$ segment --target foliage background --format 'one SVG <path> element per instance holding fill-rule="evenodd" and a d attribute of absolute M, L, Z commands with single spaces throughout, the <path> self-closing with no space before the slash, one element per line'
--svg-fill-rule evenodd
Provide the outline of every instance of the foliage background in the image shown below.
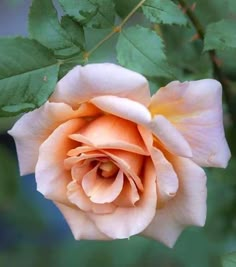
<path fill-rule="evenodd" d="M 37 192 L 33 176 L 19 177 L 17 162 L 13 141 L 6 132 L 18 117 L 0 118 L 0 266 L 18 267 L 65 266 L 97 267 L 120 266 L 197 267 L 221 267 L 222 257 L 224 266 L 236 266 L 234 253 L 224 258 L 224 255 L 236 250 L 236 161 L 235 157 L 236 147 L 235 135 L 236 131 L 232 118 L 232 111 L 227 100 L 224 105 L 225 111 L 225 123 L 227 136 L 233 156 L 229 166 L 226 170 L 208 169 L 208 213 L 206 226 L 201 229 L 194 227 L 188 229 L 180 237 L 174 249 L 169 249 L 155 241 L 138 237 L 133 237 L 128 240 L 121 240 L 108 242 L 82 241 L 74 241 L 66 223 L 61 215 L 51 202 L 45 199 Z M 198 79 L 212 76 L 211 63 L 207 54 L 201 52 L 203 47 L 202 42 L 194 39 L 196 32 L 190 24 L 186 27 L 165 25 L 157 29 L 166 42 L 166 51 L 174 73 L 180 79 Z M 0 36 L 19 35 L 27 35 L 27 14 L 31 1 L 15 0 L 0 0 Z M 218 21 L 223 18 L 236 19 L 236 5 L 234 0 L 215 0 L 207 1 L 200 0 L 196 1 L 186 1 L 191 5 L 196 2 L 195 12 L 204 27 L 209 23 Z M 224 47 L 217 52 L 217 57 L 221 64 L 221 70 L 230 80 L 231 97 L 230 102 L 231 107 L 235 107 L 236 83 L 236 50 Z M 155 91 L 158 86 L 168 81 L 169 77 L 149 77 L 151 86 Z M 91 60 L 95 62 L 103 59 L 108 46 L 104 46 Z M 134 25 L 144 18 L 138 15 L 130 21 L 130 25 Z M 101 36 L 94 33 L 92 42 Z M 113 60 L 114 54 L 109 55 L 109 59 Z M 63 11 L 59 8 L 59 13 Z"/>

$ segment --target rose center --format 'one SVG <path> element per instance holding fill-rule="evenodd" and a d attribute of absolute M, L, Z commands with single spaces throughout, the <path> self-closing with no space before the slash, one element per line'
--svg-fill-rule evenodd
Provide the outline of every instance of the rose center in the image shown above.
<path fill-rule="evenodd" d="M 99 167 L 99 170 L 102 177 L 107 178 L 112 177 L 117 174 L 117 173 L 119 169 L 112 161 L 105 161 L 107 162 L 102 162 Z"/>

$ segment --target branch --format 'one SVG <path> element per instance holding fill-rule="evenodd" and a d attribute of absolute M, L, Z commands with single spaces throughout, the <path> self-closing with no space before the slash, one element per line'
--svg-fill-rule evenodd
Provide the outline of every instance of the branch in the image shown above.
<path fill-rule="evenodd" d="M 131 11 L 123 20 L 119 25 L 115 26 L 111 32 L 100 41 L 89 51 L 85 53 L 85 59 L 87 60 L 90 55 L 96 50 L 105 42 L 110 39 L 113 35 L 121 31 L 123 26 L 126 24 L 126 23 L 134 14 L 143 4 L 146 0 L 141 0 Z"/>
<path fill-rule="evenodd" d="M 236 109 L 234 108 L 233 97 L 233 96 L 230 89 L 229 82 L 227 78 L 222 72 L 217 62 L 217 59 L 215 50 L 211 50 L 208 52 L 213 67 L 214 75 L 221 83 L 224 89 L 223 92 L 225 100 L 228 106 L 229 111 L 233 124 L 236 125 Z M 185 11 L 186 14 L 191 22 L 197 33 L 202 40 L 203 42 L 205 34 L 205 31 L 203 27 L 193 11 L 187 4 L 185 0 L 178 0 L 178 1 L 181 6 Z"/>
<path fill-rule="evenodd" d="M 123 20 L 119 25 L 113 27 L 112 31 L 109 33 L 102 39 L 92 48 L 88 51 L 85 51 L 82 57 L 80 53 L 78 56 L 74 56 L 66 59 L 64 60 L 58 60 L 58 63 L 61 64 L 68 63 L 76 60 L 77 59 L 81 60 L 84 64 L 85 63 L 88 61 L 89 56 L 95 52 L 100 46 L 108 40 L 115 34 L 120 32 L 125 24 L 143 4 L 146 0 L 141 0 L 130 12 Z"/>

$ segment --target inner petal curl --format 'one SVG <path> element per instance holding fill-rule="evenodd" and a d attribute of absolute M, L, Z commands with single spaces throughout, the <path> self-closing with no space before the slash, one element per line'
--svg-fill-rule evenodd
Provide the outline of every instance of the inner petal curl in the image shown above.
<path fill-rule="evenodd" d="M 95 167 L 83 177 L 82 184 L 82 186 L 85 192 L 92 202 L 99 203 L 109 203 L 113 201 L 117 198 L 123 188 L 124 178 L 122 171 L 119 171 L 116 177 L 111 179 L 105 179 L 98 174 L 97 171 L 99 167 L 99 164 Z"/>

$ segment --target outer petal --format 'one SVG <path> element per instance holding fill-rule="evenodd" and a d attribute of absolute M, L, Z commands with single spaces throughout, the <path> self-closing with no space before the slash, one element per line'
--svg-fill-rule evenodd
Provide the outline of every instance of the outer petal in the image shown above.
<path fill-rule="evenodd" d="M 106 112 L 133 122 L 139 124 L 144 125 L 148 125 L 149 122 L 150 124 L 151 119 L 151 115 L 148 109 L 143 105 L 138 102 L 125 98 L 109 95 L 111 96 L 102 96 L 93 98 L 90 102 L 102 110 Z"/>
<path fill-rule="evenodd" d="M 138 126 L 138 128 L 143 139 L 151 156 L 156 172 L 157 177 L 157 181 L 158 203 L 158 207 L 161 207 L 166 204 L 164 203 L 174 197 L 178 189 L 178 179 L 177 175 L 170 162 L 166 159 L 164 155 L 160 150 L 155 147 L 153 147 L 153 139 L 152 135 L 150 131 L 144 127 L 140 126 Z"/>
<path fill-rule="evenodd" d="M 59 209 L 61 211 L 70 227 L 75 239 L 79 240 L 83 239 L 92 240 L 108 240 L 109 238 L 104 234 L 100 232 L 96 226 L 87 216 L 84 212 L 80 210 L 76 207 L 71 206 L 67 206 L 57 202 L 54 202 Z"/>
<path fill-rule="evenodd" d="M 108 95 L 112 95 L 130 98 L 147 106 L 150 102 L 150 93 L 147 80 L 140 74 L 114 64 L 106 63 L 101 64 L 90 64 L 83 67 L 82 66 L 78 66 L 73 69 L 58 82 L 56 89 L 50 99 L 52 102 L 64 102 L 76 107 L 81 103 L 87 101 L 95 96 Z"/>
<path fill-rule="evenodd" d="M 155 171 L 152 162 L 148 158 L 145 170 L 144 179 L 144 191 L 141 196 L 141 199 L 137 202 L 135 206 L 129 207 L 119 207 L 111 214 L 98 215 L 96 214 L 89 214 L 90 217 L 94 222 L 97 226 L 99 230 L 109 237 L 114 239 L 119 238 L 127 238 L 131 236 L 139 233 L 143 231 L 150 223 L 155 215 L 156 209 L 156 204 L 157 198 L 155 181 L 156 179 Z"/>
<path fill-rule="evenodd" d="M 156 170 L 157 180 L 158 203 L 158 208 L 165 204 L 165 202 L 173 198 L 175 195 L 178 189 L 178 178 L 171 164 L 165 157 L 163 153 L 159 150 L 155 148 L 152 148 L 151 156 Z"/>
<path fill-rule="evenodd" d="M 67 184 L 72 180 L 70 171 L 66 171 L 64 167 L 64 160 L 66 159 L 68 151 L 75 146 L 75 142 L 67 137 L 69 135 L 80 128 L 79 127 L 83 126 L 84 122 L 82 119 L 73 119 L 59 126 L 41 146 L 40 148 L 39 157 L 36 167 L 36 171 L 35 173 L 37 185 L 37 190 L 49 199 L 61 202 L 67 202 L 66 191 Z"/>
<path fill-rule="evenodd" d="M 28 113 L 24 115 L 17 121 L 13 127 L 8 133 L 13 136 L 15 141 L 18 155 L 20 170 L 21 175 L 32 173 L 35 171 L 35 167 L 38 157 L 39 147 L 42 143 L 51 133 L 55 128 L 65 121 L 72 118 L 76 116 L 76 112 L 72 110 L 72 108 L 66 104 L 62 103 L 50 103 L 46 102 L 43 106 L 38 109 Z"/>
<path fill-rule="evenodd" d="M 153 119 L 150 125 L 150 128 L 158 139 L 165 147 L 168 151 L 174 154 L 185 157 L 190 157 L 192 156 L 192 152 L 190 147 L 188 143 L 182 135 L 165 117 L 161 115 L 156 115 Z"/>
<path fill-rule="evenodd" d="M 206 176 L 203 170 L 189 159 L 181 158 L 176 158 L 171 160 L 171 162 L 179 178 L 179 189 L 175 197 L 167 203 L 162 209 L 158 209 L 155 217 L 153 221 L 143 233 L 143 235 L 156 239 L 171 247 L 173 246 L 181 232 L 186 226 L 191 225 L 204 226 L 206 215 Z"/>
<path fill-rule="evenodd" d="M 180 156 L 192 157 L 192 153 L 191 149 L 188 143 L 183 136 L 164 116 L 158 115 L 151 119 L 151 115 L 147 108 L 139 103 L 133 101 L 129 99 L 112 96 L 102 96 L 92 99 L 91 101 L 94 105 L 98 107 L 102 110 L 106 112 L 133 122 L 139 125 L 149 128 L 153 133 L 169 151 Z"/>
<path fill-rule="evenodd" d="M 230 153 L 224 134 L 222 115 L 222 91 L 221 84 L 214 80 L 207 79 L 203 80 L 182 83 L 178 82 L 173 82 L 162 88 L 154 95 L 150 106 L 150 110 L 153 115 L 157 114 L 161 114 L 171 121 L 175 127 L 179 130 L 191 146 L 193 154 L 193 158 L 196 163 L 202 166 L 226 167 L 227 164 L 230 157 Z"/>

